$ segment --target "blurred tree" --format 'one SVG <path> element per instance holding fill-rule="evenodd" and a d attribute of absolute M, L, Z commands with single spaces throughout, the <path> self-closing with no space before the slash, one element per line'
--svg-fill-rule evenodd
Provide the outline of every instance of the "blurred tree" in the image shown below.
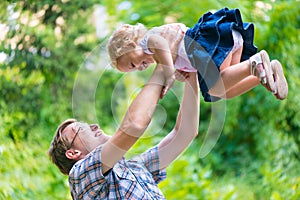
<path fill-rule="evenodd" d="M 32 1 L 26 0 L 13 3 L 1 1 L 1 26 L 3 30 L 1 36 L 0 52 L 3 58 L 1 65 L 1 89 L 3 97 L 0 104 L 1 112 L 0 126 L 5 133 L 15 140 L 19 138 L 25 138 L 30 128 L 39 123 L 45 123 L 45 125 L 55 124 L 63 119 L 67 116 L 72 116 L 71 103 L 73 81 L 76 73 L 85 56 L 94 47 L 98 40 L 94 32 L 95 30 L 91 18 L 95 1 L 89 1 L 84 3 L 81 1 Z"/>

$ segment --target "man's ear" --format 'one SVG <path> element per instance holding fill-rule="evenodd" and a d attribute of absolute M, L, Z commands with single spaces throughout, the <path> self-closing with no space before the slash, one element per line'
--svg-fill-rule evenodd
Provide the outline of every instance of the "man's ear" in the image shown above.
<path fill-rule="evenodd" d="M 68 149 L 65 154 L 67 158 L 68 158 L 72 160 L 78 160 L 82 153 L 82 152 L 78 150 Z"/>

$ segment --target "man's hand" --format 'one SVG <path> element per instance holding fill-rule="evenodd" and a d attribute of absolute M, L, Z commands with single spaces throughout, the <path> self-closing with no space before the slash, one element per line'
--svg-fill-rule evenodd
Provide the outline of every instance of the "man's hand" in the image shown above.
<path fill-rule="evenodd" d="M 187 79 L 189 78 L 189 74 L 191 73 L 179 70 L 176 70 L 175 72 L 175 76 L 177 81 L 183 82 Z"/>
<path fill-rule="evenodd" d="M 161 93 L 160 98 L 163 98 L 171 87 L 173 86 L 175 79 L 176 79 L 175 74 L 170 75 L 172 76 L 166 77 L 166 79 L 165 84 L 163 88 Z"/>
<path fill-rule="evenodd" d="M 167 78 L 166 77 L 165 86 L 163 88 L 160 98 L 163 98 L 171 87 L 173 86 L 175 79 L 178 81 L 183 82 L 189 78 L 191 73 L 180 70 L 176 70 L 174 74 Z"/>

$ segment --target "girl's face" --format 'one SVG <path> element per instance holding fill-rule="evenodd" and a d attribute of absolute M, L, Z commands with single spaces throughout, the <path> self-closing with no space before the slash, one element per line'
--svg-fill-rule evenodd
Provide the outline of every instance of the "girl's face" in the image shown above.
<path fill-rule="evenodd" d="M 117 69 L 118 69 L 123 72 L 130 72 L 138 70 L 141 71 L 146 69 L 150 64 L 154 63 L 153 55 L 144 53 L 143 49 L 139 47 L 137 47 L 131 51 L 121 56 L 117 59 Z"/>

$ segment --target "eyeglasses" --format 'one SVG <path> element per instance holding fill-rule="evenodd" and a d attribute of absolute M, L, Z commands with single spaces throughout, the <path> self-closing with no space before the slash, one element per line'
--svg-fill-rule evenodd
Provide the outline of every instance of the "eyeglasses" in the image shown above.
<path fill-rule="evenodd" d="M 82 128 L 83 127 L 79 127 L 75 134 L 75 136 L 73 138 L 69 147 L 69 150 L 71 148 L 79 132 Z"/>

